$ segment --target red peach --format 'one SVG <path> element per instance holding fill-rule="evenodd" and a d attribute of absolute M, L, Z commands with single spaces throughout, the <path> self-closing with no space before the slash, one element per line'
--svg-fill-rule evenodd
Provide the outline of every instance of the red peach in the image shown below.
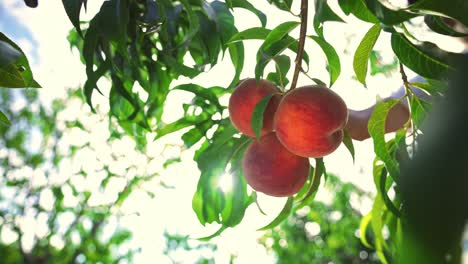
<path fill-rule="evenodd" d="M 255 140 L 249 145 L 245 153 L 242 166 L 244 175 L 248 184 L 255 190 L 273 196 L 282 197 L 291 196 L 299 191 L 306 181 L 309 173 L 309 163 L 308 159 L 293 154 L 284 147 L 278 140 L 275 133 L 270 133 L 262 137 L 259 141 Z"/>
<path fill-rule="evenodd" d="M 313 85 L 294 89 L 287 93 L 283 98 L 276 112 L 274 125 L 278 139 L 288 150 L 297 155 L 304 157 L 312 157 L 316 158 L 325 156 L 336 150 L 343 140 L 343 129 L 347 123 L 348 113 L 347 106 L 341 97 L 330 89 L 326 87 L 317 85 Z"/>
<path fill-rule="evenodd" d="M 254 79 L 246 79 L 239 84 L 235 89 L 230 98 L 228 108 L 231 121 L 234 126 L 242 133 L 251 137 L 255 137 L 251 124 L 252 116 L 254 110 L 257 103 L 267 95 L 272 94 L 278 94 L 271 98 L 264 112 L 263 119 L 263 126 L 261 130 L 261 135 L 265 135 L 273 130 L 273 126 L 274 114 L 281 98 L 280 91 L 274 84 L 266 80 L 259 80 L 258 82 Z"/>

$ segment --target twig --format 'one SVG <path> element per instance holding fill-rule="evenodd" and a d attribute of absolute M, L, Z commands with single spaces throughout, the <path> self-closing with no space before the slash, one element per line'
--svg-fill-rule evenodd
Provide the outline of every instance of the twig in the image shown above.
<path fill-rule="evenodd" d="M 301 0 L 301 13 L 300 11 L 301 22 L 300 33 L 298 50 L 297 55 L 295 62 L 295 69 L 291 86 L 290 90 L 294 89 L 296 87 L 298 79 L 299 73 L 301 70 L 302 60 L 304 49 L 305 41 L 307 30 L 307 26 L 308 4 L 308 0 Z"/>

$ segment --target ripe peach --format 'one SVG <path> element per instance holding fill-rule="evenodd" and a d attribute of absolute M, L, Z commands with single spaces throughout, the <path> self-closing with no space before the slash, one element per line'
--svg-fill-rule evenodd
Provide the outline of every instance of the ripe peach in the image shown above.
<path fill-rule="evenodd" d="M 274 114 L 281 98 L 279 89 L 272 83 L 266 80 L 259 80 L 258 82 L 254 79 L 246 79 L 239 84 L 235 89 L 230 98 L 228 108 L 231 121 L 234 126 L 242 133 L 251 137 L 256 137 L 251 126 L 252 115 L 255 107 L 258 102 L 267 95 L 272 94 L 278 94 L 271 98 L 264 112 L 263 125 L 261 131 L 261 135 L 265 135 L 273 130 L 273 126 Z"/>
<path fill-rule="evenodd" d="M 268 195 L 280 197 L 291 196 L 298 192 L 305 183 L 309 173 L 309 162 L 307 158 L 297 156 L 288 151 L 278 140 L 274 132 L 272 132 L 260 138 L 260 141 L 255 140 L 249 145 L 245 153 L 242 166 L 244 175 L 248 184 L 255 190 L 264 193 Z"/>
<path fill-rule="evenodd" d="M 325 156 L 333 152 L 341 144 L 343 137 L 343 129 L 346 124 L 348 116 L 347 106 L 340 96 L 327 87 L 316 85 L 312 85 L 294 89 L 287 93 L 283 98 L 276 112 L 274 125 L 278 139 L 288 150 L 297 155 L 304 157 L 312 157 L 316 158 Z"/>

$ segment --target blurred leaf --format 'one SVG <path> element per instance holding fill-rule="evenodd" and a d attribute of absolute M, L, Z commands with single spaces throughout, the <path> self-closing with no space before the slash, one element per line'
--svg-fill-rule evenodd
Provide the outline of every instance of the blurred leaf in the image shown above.
<path fill-rule="evenodd" d="M 313 176 L 311 180 L 311 183 L 307 192 L 301 199 L 296 206 L 295 209 L 296 210 L 303 207 L 304 206 L 310 204 L 313 200 L 314 199 L 319 187 L 322 175 L 326 174 L 325 169 L 326 171 L 325 165 L 323 161 L 323 158 L 317 158 L 315 159 L 316 163 L 315 169 L 313 172 Z"/>
<path fill-rule="evenodd" d="M 386 76 L 390 76 L 391 71 L 397 70 L 398 68 L 399 62 L 395 55 L 393 62 L 389 64 L 382 63 L 382 59 L 379 52 L 372 50 L 370 56 L 370 64 L 371 70 L 370 74 L 373 76 L 380 73 L 384 74 Z"/>
<path fill-rule="evenodd" d="M 4 36 L 5 38 L 5 35 L 1 34 L 0 37 L 0 68 L 12 64 L 18 60 L 23 56 L 21 52 L 17 50 L 7 42 L 2 40 Z"/>
<path fill-rule="evenodd" d="M 276 216 L 274 220 L 265 226 L 259 229 L 258 230 L 258 231 L 262 231 L 274 228 L 286 219 L 288 218 L 291 213 L 293 206 L 293 201 L 294 201 L 293 197 L 289 197 L 286 202 L 283 208 L 280 213 Z"/>
<path fill-rule="evenodd" d="M 444 93 L 447 91 L 448 85 L 446 82 L 438 81 L 426 78 L 425 78 L 427 82 L 423 83 L 424 82 L 414 82 L 410 83 L 410 85 L 421 89 L 428 92 L 428 93 L 432 95 L 436 95 L 438 93 Z"/>
<path fill-rule="evenodd" d="M 408 20 L 419 15 L 411 13 L 402 10 L 393 10 L 387 7 L 378 0 L 365 0 L 366 5 L 371 12 L 385 25 L 395 25 Z"/>
<path fill-rule="evenodd" d="M 192 147 L 195 144 L 206 135 L 207 130 L 212 127 L 213 123 L 209 121 L 211 120 L 207 120 L 207 121 L 199 123 L 193 128 L 184 134 L 181 137 L 184 142 L 185 147 L 188 148 Z"/>
<path fill-rule="evenodd" d="M 330 74 L 330 83 L 329 87 L 333 87 L 332 86 L 339 76 L 341 71 L 340 59 L 333 46 L 331 45 L 322 38 L 315 36 L 309 36 L 309 39 L 310 38 L 316 42 L 321 48 L 325 54 L 328 62 L 328 68 L 327 68 Z"/>
<path fill-rule="evenodd" d="M 4 58 L 2 64 L 3 64 L 9 61 L 11 62 L 6 65 L 0 66 L 0 87 L 11 88 L 41 88 L 41 86 L 34 80 L 32 71 L 30 67 L 29 62 L 26 56 L 19 46 L 17 45 L 5 35 L 0 32 L 0 42 L 2 50 L 6 54 L 0 54 L 10 57 L 8 58 Z M 22 53 L 18 56 L 17 52 Z M 14 63 L 10 60 L 14 59 Z M 16 52 L 13 52 L 14 49 Z"/>
<path fill-rule="evenodd" d="M 344 130 L 343 144 L 344 144 L 349 151 L 352 157 L 354 163 L 355 159 L 355 151 L 352 139 L 349 134 L 348 131 Z"/>
<path fill-rule="evenodd" d="M 400 212 L 395 206 L 392 202 L 387 193 L 387 169 L 383 168 L 377 180 L 378 180 L 378 189 L 379 193 L 382 197 L 382 199 L 387 209 L 391 212 L 397 217 L 401 217 L 401 213 Z"/>
<path fill-rule="evenodd" d="M 442 79 L 447 78 L 447 75 L 454 70 L 454 69 L 450 62 L 455 59 L 463 56 L 462 54 L 450 53 L 442 50 L 432 43 L 426 42 L 416 45 L 412 43 L 403 35 L 399 33 L 393 33 L 391 39 L 392 49 L 402 63 L 415 72 L 424 77 L 435 79 Z"/>
<path fill-rule="evenodd" d="M 168 66 L 172 68 L 176 73 L 190 78 L 193 78 L 199 75 L 202 71 L 196 69 L 185 65 L 181 63 L 175 59 L 169 56 L 165 55 L 161 55 L 164 59 Z"/>
<path fill-rule="evenodd" d="M 63 5 L 68 17 L 80 36 L 83 37 L 83 35 L 80 26 L 80 12 L 83 5 L 86 5 L 86 0 L 62 0 Z"/>
<path fill-rule="evenodd" d="M 430 15 L 425 15 L 424 17 L 424 21 L 427 26 L 432 30 L 437 33 L 449 36 L 458 37 L 467 37 L 468 35 L 464 33 L 458 32 L 454 30 L 449 26 L 445 23 L 443 22 L 442 17 L 438 16 Z"/>
<path fill-rule="evenodd" d="M 182 46 L 188 45 L 192 38 L 196 35 L 200 28 L 200 24 L 199 23 L 198 18 L 193 9 L 188 0 L 180 0 L 181 4 L 183 5 L 185 10 L 187 14 L 187 18 L 189 22 L 189 29 L 187 33 L 186 33 L 183 41 L 181 45 Z"/>
<path fill-rule="evenodd" d="M 216 232 L 211 235 L 205 237 L 197 238 L 197 240 L 201 241 L 205 241 L 205 242 L 210 240 L 215 237 L 219 236 L 223 231 L 227 229 L 227 227 L 225 226 L 221 226 Z"/>
<path fill-rule="evenodd" d="M 433 13 L 435 12 L 447 16 L 454 18 L 459 21 L 463 23 L 464 25 L 468 27 L 468 16 L 466 15 L 468 11 L 468 2 L 465 0 L 456 0 L 450 1 L 450 4 L 447 4 L 446 2 L 438 0 L 420 0 L 415 3 L 409 6 L 408 9 L 412 11 L 422 11 L 428 13 Z"/>
<path fill-rule="evenodd" d="M 373 140 L 374 144 L 374 151 L 377 157 L 381 159 L 384 163 L 392 178 L 397 182 L 399 177 L 399 169 L 398 164 L 392 157 L 387 149 L 384 134 L 385 136 L 385 127 L 388 111 L 400 101 L 396 99 L 392 99 L 387 101 L 381 102 L 377 104 L 369 120 L 368 126 L 368 130 Z"/>
<path fill-rule="evenodd" d="M 11 123 L 6 115 L 1 111 L 0 112 L 0 124 L 4 126 L 10 126 L 11 124 Z"/>
<path fill-rule="evenodd" d="M 375 24 L 379 22 L 379 20 L 370 12 L 365 3 L 364 0 L 338 0 L 338 2 L 341 8 L 346 15 L 352 14 L 357 17 L 357 18 L 370 23 Z"/>
<path fill-rule="evenodd" d="M 366 231 L 368 226 L 372 219 L 372 212 L 370 212 L 370 213 L 364 216 L 361 220 L 359 228 L 359 236 L 362 243 L 365 246 L 372 249 L 373 248 L 371 244 L 367 241 Z"/>
<path fill-rule="evenodd" d="M 245 40 L 263 40 L 268 36 L 271 31 L 271 30 L 265 28 L 259 27 L 253 27 L 255 28 L 250 28 L 236 34 L 229 40 L 229 43 L 232 43 Z M 287 48 L 297 53 L 298 51 L 298 41 L 288 35 L 284 37 L 287 39 L 286 41 L 291 43 Z M 303 57 L 304 63 L 305 61 L 308 65 L 309 63 L 309 58 L 308 54 L 304 52 Z"/>
<path fill-rule="evenodd" d="M 263 126 L 263 116 L 264 112 L 267 107 L 269 102 L 273 95 L 274 94 L 269 94 L 265 96 L 256 104 L 252 114 L 251 125 L 257 139 L 258 140 L 260 139 L 260 135 L 261 129 Z"/>
<path fill-rule="evenodd" d="M 234 8 L 238 7 L 239 8 L 243 8 L 248 10 L 255 14 L 259 19 L 261 23 L 262 27 L 265 27 L 267 22 L 267 18 L 265 14 L 260 10 L 256 8 L 250 2 L 246 0 L 230 0 L 231 4 L 230 8 Z"/>
<path fill-rule="evenodd" d="M 357 78 L 359 82 L 366 86 L 366 78 L 368 65 L 369 57 L 374 46 L 380 34 L 381 30 L 380 26 L 378 24 L 374 24 L 369 30 L 361 41 L 354 55 L 353 66 Z"/>

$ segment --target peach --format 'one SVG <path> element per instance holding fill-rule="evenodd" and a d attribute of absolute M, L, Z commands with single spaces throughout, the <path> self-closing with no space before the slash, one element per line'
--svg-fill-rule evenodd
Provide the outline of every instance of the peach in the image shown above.
<path fill-rule="evenodd" d="M 293 89 L 284 96 L 279 105 L 275 115 L 275 122 L 274 126 L 278 139 L 288 150 L 297 155 L 304 157 L 310 157 L 317 158 L 325 156 L 336 150 L 343 140 L 343 129 L 347 123 L 348 113 L 347 106 L 341 97 L 330 89 L 326 87 L 317 85 L 313 85 Z"/>
<path fill-rule="evenodd" d="M 306 181 L 309 173 L 309 162 L 307 158 L 297 156 L 288 151 L 278 140 L 274 132 L 272 132 L 250 143 L 245 153 L 242 165 L 245 178 L 247 182 L 254 190 L 273 196 L 282 197 L 291 196 L 299 191 Z"/>
<path fill-rule="evenodd" d="M 254 79 L 246 79 L 239 84 L 235 89 L 230 98 L 228 108 L 231 121 L 234 126 L 242 133 L 251 137 L 255 137 L 255 135 L 251 125 L 252 115 L 255 107 L 259 101 L 269 94 L 278 94 L 271 98 L 264 112 L 263 125 L 260 134 L 265 135 L 273 130 L 273 126 L 274 114 L 281 98 L 280 91 L 274 84 L 266 80 L 259 80 L 258 82 Z"/>

